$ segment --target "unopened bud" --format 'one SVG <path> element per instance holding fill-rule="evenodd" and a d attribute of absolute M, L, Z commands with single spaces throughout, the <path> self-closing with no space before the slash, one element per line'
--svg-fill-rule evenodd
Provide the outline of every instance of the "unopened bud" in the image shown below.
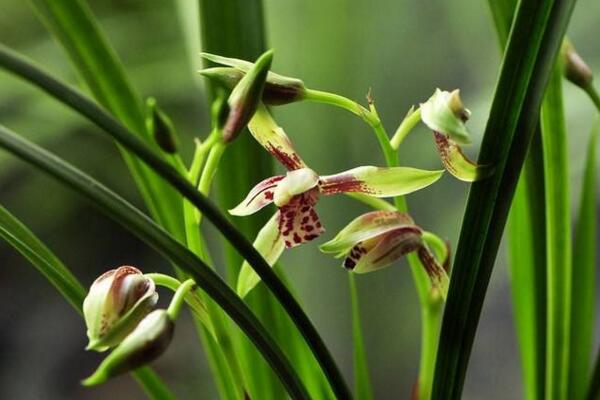
<path fill-rule="evenodd" d="M 470 144 L 469 134 L 464 123 L 469 119 L 471 113 L 463 104 L 460 98 L 459 90 L 455 90 L 450 92 L 437 89 L 432 97 L 421 105 L 421 116 L 422 120 L 428 127 L 434 131 L 443 133 L 448 136 L 454 141 L 461 144 Z"/>
<path fill-rule="evenodd" d="M 164 353 L 172 340 L 174 329 L 174 323 L 169 316 L 166 310 L 155 310 L 146 316 L 139 324 L 103 361 L 94 373 L 82 382 L 84 386 L 92 386 L 100 384 L 115 376 L 138 368 L 154 360 Z"/>
<path fill-rule="evenodd" d="M 262 97 L 266 77 L 272 61 L 273 55 L 273 51 L 268 51 L 259 57 L 253 66 L 239 82 L 232 91 L 228 99 L 228 103 L 230 108 L 228 117 L 223 130 L 223 137 L 225 142 L 230 142 L 235 138 L 248 123 L 254 114 Z"/>
<path fill-rule="evenodd" d="M 148 111 L 148 115 L 146 121 L 148 130 L 152 133 L 155 141 L 164 152 L 171 154 L 177 153 L 178 144 L 174 126 L 170 119 L 158 106 L 154 98 L 148 98 L 146 103 Z"/>
<path fill-rule="evenodd" d="M 564 74 L 567 79 L 574 84 L 584 89 L 586 89 L 591 83 L 593 79 L 593 74 L 590 68 L 579 55 L 571 43 L 566 40 L 563 45 L 562 51 L 564 67 Z"/>
<path fill-rule="evenodd" d="M 83 303 L 83 311 L 87 329 L 88 342 L 87 350 L 104 351 L 119 344 L 154 307 L 158 299 L 154 282 L 145 276 L 136 268 L 129 266 L 123 266 L 116 269 L 106 272 L 94 281 Z"/>
<path fill-rule="evenodd" d="M 283 105 L 302 100 L 306 92 L 306 88 L 302 80 L 284 76 L 269 71 L 266 80 L 262 97 L 262 101 L 268 105 Z M 232 90 L 248 71 L 253 67 L 252 63 L 242 60 L 217 56 L 207 53 L 202 53 L 203 57 L 210 61 L 227 66 L 229 67 L 219 67 L 209 68 L 199 71 L 199 73 L 223 86 Z"/>

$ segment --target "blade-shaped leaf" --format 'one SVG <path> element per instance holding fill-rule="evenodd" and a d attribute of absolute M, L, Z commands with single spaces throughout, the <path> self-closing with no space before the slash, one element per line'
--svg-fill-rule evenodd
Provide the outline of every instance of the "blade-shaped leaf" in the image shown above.
<path fill-rule="evenodd" d="M 573 272 L 571 307 L 570 355 L 568 399 L 579 400 L 585 399 L 590 375 L 590 364 L 593 347 L 594 313 L 594 308 L 596 288 L 596 250 L 597 228 L 596 197 L 596 150 L 597 136 L 600 129 L 600 120 L 596 119 L 595 124 L 589 140 L 587 157 L 573 245 L 573 260 L 572 264 Z"/>
<path fill-rule="evenodd" d="M 441 330 L 433 393 L 433 399 L 438 400 L 460 399 L 470 355 L 484 299 L 518 177 L 536 126 L 544 90 L 546 86 L 574 6 L 575 0 L 556 1 L 550 0 L 541 0 L 533 2 L 520 2 L 509 39 L 482 144 L 478 164 L 494 164 L 495 171 L 493 175 L 472 185 L 462 226 Z"/>
<path fill-rule="evenodd" d="M 516 190 L 508 220 L 509 271 L 511 280 L 511 289 L 516 328 L 521 356 L 525 399 L 536 400 L 544 397 L 546 309 L 546 240 L 543 159 L 541 140 L 541 132 L 539 128 L 535 132 Z M 505 47 L 517 2 L 516 0 L 487 0 L 491 10 L 501 48 Z"/>
<path fill-rule="evenodd" d="M 571 249 L 568 160 L 568 151 L 562 95 L 562 67 L 559 63 L 553 71 L 541 111 L 542 133 L 542 146 L 544 154 L 545 198 L 546 203 L 547 273 L 547 314 L 546 337 L 546 397 L 552 399 L 567 399 L 568 390 L 570 317 L 571 286 L 572 282 Z"/>

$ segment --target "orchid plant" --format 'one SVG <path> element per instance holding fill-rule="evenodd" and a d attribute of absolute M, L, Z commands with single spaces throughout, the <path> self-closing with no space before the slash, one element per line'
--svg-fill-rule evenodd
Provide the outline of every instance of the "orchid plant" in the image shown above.
<path fill-rule="evenodd" d="M 287 170 L 286 174 L 269 177 L 258 183 L 238 205 L 229 211 L 231 215 L 243 217 L 255 213 L 271 204 L 278 209 L 259 232 L 253 245 L 270 266 L 275 265 L 284 251 L 312 241 L 326 232 L 315 208 L 320 195 L 353 194 L 368 204 L 375 198 L 399 198 L 435 183 L 443 175 L 443 170 L 431 171 L 395 166 L 361 166 L 332 175 L 320 175 L 310 168 L 295 150 L 291 140 L 273 118 L 265 104 L 278 105 L 309 99 L 312 92 L 300 80 L 281 76 L 269 71 L 274 52 L 265 52 L 255 63 L 203 53 L 204 58 L 229 66 L 210 68 L 200 73 L 218 82 L 230 93 L 226 101 L 221 96 L 213 106 L 213 131 L 207 140 L 199 141 L 194 163 L 200 163 L 206 153 L 214 155 L 216 161 L 206 163 L 202 173 L 209 183 L 200 184 L 207 192 L 221 153 L 213 153 L 236 138 L 247 126 L 254 139 Z M 155 274 L 145 275 L 133 267 L 122 267 L 102 275 L 92 286 L 84 307 L 91 342 L 88 348 L 103 351 L 114 345 L 119 345 L 93 375 L 83 383 L 90 385 L 101 383 L 115 374 L 129 370 L 153 359 L 162 353 L 171 337 L 177 312 L 150 312 L 156 303 L 153 277 L 157 284 L 165 280 L 164 276 Z M 417 255 L 419 265 L 429 278 L 430 296 L 445 299 L 448 291 L 449 246 L 433 233 L 423 231 L 406 212 L 396 209 L 373 211 L 357 217 L 328 242 L 319 247 L 322 251 L 344 259 L 343 265 L 350 273 L 363 273 L 375 271 L 390 265 L 410 252 Z M 420 119 L 433 130 L 437 148 L 444 167 L 459 179 L 469 181 L 481 179 L 490 169 L 467 160 L 458 145 L 471 142 L 465 125 L 470 113 L 462 104 L 458 91 L 448 92 L 437 89 L 430 99 L 408 113 L 396 135 L 389 143 L 395 149 Z M 244 261 L 237 278 L 237 293 L 243 299 L 262 280 L 248 261 Z M 150 101 L 148 125 L 154 127 L 155 138 L 169 138 L 169 123 L 154 103 Z M 181 283 L 170 308 L 178 309 L 190 286 Z M 358 113 L 367 120 L 377 114 L 371 99 L 369 111 L 355 104 Z M 376 200 L 380 207 L 395 208 L 390 203 Z M 145 290 L 138 289 L 138 280 Z M 169 145 L 174 140 L 162 140 Z"/>

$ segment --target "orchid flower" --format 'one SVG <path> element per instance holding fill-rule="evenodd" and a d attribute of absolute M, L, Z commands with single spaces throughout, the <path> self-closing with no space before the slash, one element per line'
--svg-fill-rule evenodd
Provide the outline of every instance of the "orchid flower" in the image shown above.
<path fill-rule="evenodd" d="M 418 226 L 408 214 L 395 211 L 374 211 L 362 215 L 353 220 L 330 241 L 319 247 L 322 252 L 334 254 L 336 258 L 344 258 L 343 266 L 350 271 L 356 273 L 365 273 L 378 270 L 390 265 L 408 253 L 416 252 L 430 278 L 433 288 L 439 290 L 440 295 L 445 299 L 448 286 L 448 274 L 442 265 L 447 265 L 447 260 L 439 262 L 428 248 L 423 230 Z M 444 257 L 448 259 L 448 251 Z"/>
<path fill-rule="evenodd" d="M 449 173 L 461 180 L 471 182 L 484 178 L 492 172 L 490 166 L 478 165 L 467 158 L 463 153 L 459 144 L 470 144 L 470 137 L 465 125 L 471 113 L 463 104 L 460 98 L 459 89 L 449 92 L 436 89 L 435 93 L 424 103 L 420 107 L 421 120 L 433 131 L 435 143 L 442 162 Z"/>
<path fill-rule="evenodd" d="M 361 193 L 376 197 L 389 197 L 405 195 L 430 185 L 441 177 L 444 171 L 428 171 L 402 167 L 382 168 L 371 166 L 363 166 L 332 175 L 320 175 L 308 167 L 294 149 L 291 142 L 281 127 L 277 126 L 265 107 L 261 105 L 248 125 L 249 129 L 258 142 L 274 156 L 287 170 L 286 175 L 280 175 L 268 178 L 256 185 L 239 205 L 229 211 L 231 215 L 244 216 L 252 214 L 273 202 L 279 209 L 258 234 L 254 245 L 272 266 L 286 248 L 291 248 L 318 237 L 324 230 L 315 208 L 319 196 L 343 193 Z M 248 264 L 244 263 L 238 279 L 238 293 L 243 296 L 258 282 L 258 278 Z"/>

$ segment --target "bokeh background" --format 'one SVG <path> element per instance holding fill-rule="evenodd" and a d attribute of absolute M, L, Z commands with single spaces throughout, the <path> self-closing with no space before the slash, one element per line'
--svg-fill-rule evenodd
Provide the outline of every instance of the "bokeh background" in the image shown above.
<path fill-rule="evenodd" d="M 337 92 L 361 101 L 371 87 L 384 122 L 392 132 L 411 105 L 425 100 L 436 87 L 462 90 L 463 100 L 474 113 L 469 125 L 475 143 L 466 151 L 475 158 L 489 108 L 500 61 L 498 46 L 486 2 L 435 0 L 322 1 L 264 0 L 268 42 L 276 51 L 274 71 L 302 78 L 309 87 Z M 0 242 L 0 399 L 142 399 L 144 395 L 127 375 L 93 390 L 83 390 L 77 382 L 93 370 L 99 358 L 85 352 L 85 329 L 81 320 L 47 282 L 6 244 Z M 208 127 L 204 87 L 195 70 L 200 64 L 197 13 L 195 1 L 90 0 L 90 4 L 123 61 L 136 89 L 144 95 L 156 96 L 182 133 L 183 152 L 189 160 L 193 136 L 204 136 Z M 65 262 L 86 285 L 107 268 L 131 263 L 147 270 L 170 271 L 166 261 L 76 195 L 0 151 L 0 202 L 32 228 Z M 419 306 L 409 270 L 403 262 L 377 273 L 359 277 L 367 352 L 377 399 L 408 398 L 418 367 L 419 343 Z M 17 79 L 0 71 L 0 122 L 58 153 L 141 206 L 140 198 L 113 144 L 86 121 Z M 520 368 L 513 324 L 505 252 L 502 247 L 489 289 L 464 390 L 464 399 L 522 399 Z M 358 165 L 383 163 L 374 136 L 360 120 L 340 110 L 313 104 L 297 104 L 275 110 L 277 117 L 313 169 L 328 174 Z M 319 253 L 315 246 L 305 246 L 286 253 L 283 260 L 293 285 L 347 376 L 351 376 L 351 330 L 346 275 L 336 261 Z M 66 56 L 37 19 L 26 1 L 2 0 L 0 6 L 0 41 L 33 58 L 68 82 L 78 83 Z M 215 390 L 188 315 L 178 327 L 174 346 L 154 365 L 182 399 L 215 399 Z M 446 175 L 438 184 L 408 197 L 409 205 L 418 224 L 447 238 L 455 246 L 469 186 Z M 583 94 L 566 84 L 566 98 L 570 143 L 573 204 L 577 204 L 584 151 L 594 112 Z M 600 71 L 599 25 L 600 1 L 579 0 L 568 34 L 594 70 Z M 421 127 L 407 139 L 400 152 L 403 165 L 429 169 L 440 168 L 430 135 Z M 320 243 L 364 209 L 347 198 L 323 198 L 318 207 L 328 231 Z"/>

